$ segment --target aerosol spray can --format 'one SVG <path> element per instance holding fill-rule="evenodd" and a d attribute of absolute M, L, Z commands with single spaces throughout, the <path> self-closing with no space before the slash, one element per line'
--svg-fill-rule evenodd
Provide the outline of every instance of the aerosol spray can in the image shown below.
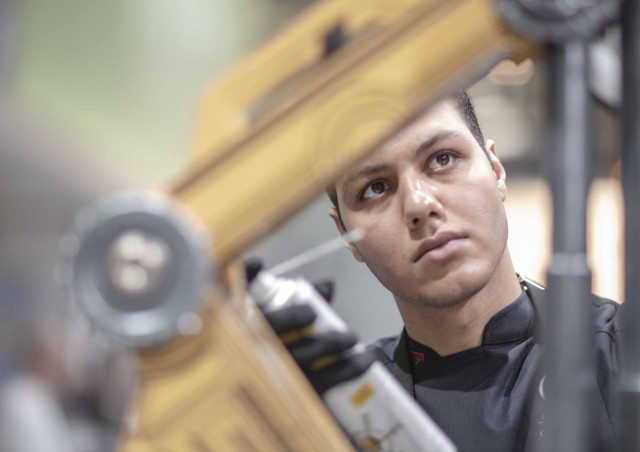
<path fill-rule="evenodd" d="M 374 362 L 361 376 L 341 383 L 327 390 L 322 396 L 329 409 L 343 428 L 355 442 L 359 448 L 365 451 L 409 452 L 452 452 L 457 450 L 450 440 L 427 414 L 409 395 L 380 362 Z M 294 279 L 279 277 L 263 271 L 258 273 L 251 283 L 249 292 L 253 299 L 266 311 L 273 310 L 297 304 L 309 304 L 318 315 L 312 325 L 312 334 L 330 331 L 347 331 L 348 327 L 345 323 L 308 281 L 300 278 Z M 356 353 L 364 349 L 364 345 L 360 343 L 344 353 Z"/>

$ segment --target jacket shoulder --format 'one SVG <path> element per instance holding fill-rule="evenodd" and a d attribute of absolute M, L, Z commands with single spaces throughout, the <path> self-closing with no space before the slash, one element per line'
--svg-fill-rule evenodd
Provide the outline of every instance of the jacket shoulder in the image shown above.
<path fill-rule="evenodd" d="M 367 350 L 375 354 L 377 360 L 385 364 L 393 361 L 394 352 L 397 346 L 400 336 L 398 335 L 381 338 L 372 343 L 367 346 Z"/>
<path fill-rule="evenodd" d="M 614 339 L 616 332 L 621 331 L 619 319 L 621 309 L 621 305 L 611 300 L 598 297 L 594 295 L 592 296 L 594 320 L 595 333 L 602 332 L 609 334 Z"/>
<path fill-rule="evenodd" d="M 591 301 L 593 309 L 593 324 L 596 331 L 609 331 L 613 332 L 619 330 L 617 321 L 618 313 L 621 305 L 609 299 L 599 297 L 591 293 Z M 527 278 L 523 278 L 526 284 L 526 288 L 529 292 L 536 308 L 543 314 L 547 307 L 549 300 L 547 300 L 548 295 L 545 287 Z"/>

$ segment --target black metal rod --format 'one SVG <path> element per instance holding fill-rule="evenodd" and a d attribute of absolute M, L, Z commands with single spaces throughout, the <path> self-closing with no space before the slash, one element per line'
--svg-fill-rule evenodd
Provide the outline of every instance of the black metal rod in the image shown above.
<path fill-rule="evenodd" d="M 553 253 L 547 276 L 549 296 L 545 333 L 546 406 L 544 451 L 556 452 L 585 452 L 593 448 L 591 412 L 587 392 L 593 381 L 592 337 L 589 333 L 591 278 L 586 257 L 586 210 L 588 191 L 591 179 L 590 100 L 587 84 L 587 41 L 579 39 L 547 46 L 549 78 L 548 120 L 547 129 L 549 136 L 546 155 L 547 171 L 553 197 Z"/>
<path fill-rule="evenodd" d="M 620 419 L 621 443 L 623 451 L 640 451 L 640 259 L 640 92 L 638 82 L 640 78 L 640 6 L 638 0 L 624 0 L 622 8 L 623 65 L 623 93 L 621 170 L 625 212 L 625 302 L 622 320 L 624 335 L 624 345 L 622 361 L 622 371 L 619 384 L 620 396 Z"/>

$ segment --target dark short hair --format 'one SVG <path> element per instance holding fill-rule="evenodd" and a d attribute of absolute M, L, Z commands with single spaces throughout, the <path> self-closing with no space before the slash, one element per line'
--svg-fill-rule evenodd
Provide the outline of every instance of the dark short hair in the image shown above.
<path fill-rule="evenodd" d="M 484 146 L 484 137 L 472 102 L 466 90 L 459 90 L 449 98 L 454 101 L 456 107 L 473 136 L 485 153 L 487 153 Z M 341 218 L 335 183 L 332 183 L 326 187 L 327 194 L 333 205 L 337 210 L 339 219 L 342 226 L 346 230 Z"/>
<path fill-rule="evenodd" d="M 459 90 L 452 98 L 455 102 L 457 108 L 467 126 L 478 143 L 483 150 L 485 149 L 485 140 L 472 102 L 466 90 Z"/>

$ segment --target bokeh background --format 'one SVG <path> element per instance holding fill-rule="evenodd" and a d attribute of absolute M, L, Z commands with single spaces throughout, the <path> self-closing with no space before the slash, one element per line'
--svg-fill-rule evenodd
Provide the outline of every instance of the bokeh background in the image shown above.
<path fill-rule="evenodd" d="M 128 396 L 135 384 L 136 363 L 131 354 L 97 334 L 81 319 L 56 280 L 60 238 L 69 227 L 75 213 L 98 197 L 122 188 L 167 188 L 184 172 L 189 162 L 195 119 L 203 89 L 225 70 L 314 2 L 307 0 L 115 0 L 107 2 L 27 0 L 1 0 L 0 5 L 0 451 L 113 451 Z M 470 88 L 486 136 L 494 139 L 508 176 L 509 245 L 518 271 L 543 283 L 550 242 L 550 194 L 541 174 L 553 151 L 544 148 L 544 63 L 527 61 L 519 66 L 505 63 Z M 593 291 L 600 295 L 622 301 L 621 198 L 616 168 L 619 152 L 617 112 L 599 105 L 594 112 L 597 128 L 592 139 L 598 156 L 589 211 L 590 257 L 594 274 Z M 334 306 L 365 342 L 400 332 L 401 322 L 389 293 L 347 251 L 339 251 L 294 272 L 313 281 L 331 279 L 336 283 Z M 268 268 L 336 235 L 333 224 L 327 216 L 328 200 L 322 195 L 244 254 L 261 257 Z M 38 433 L 43 438 L 66 437 L 57 444 L 41 444 L 31 430 L 37 423 L 23 421 L 35 415 L 48 430 Z M 613 31 L 607 41 L 616 42 Z"/>

